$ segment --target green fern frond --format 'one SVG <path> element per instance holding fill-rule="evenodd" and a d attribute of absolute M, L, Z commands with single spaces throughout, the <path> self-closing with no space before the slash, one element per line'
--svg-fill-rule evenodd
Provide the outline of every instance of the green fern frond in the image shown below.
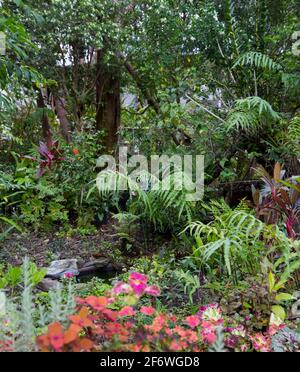
<path fill-rule="evenodd" d="M 233 67 L 234 69 L 238 66 L 249 66 L 258 68 L 267 69 L 271 71 L 280 71 L 282 70 L 282 66 L 274 61 L 268 56 L 262 53 L 258 52 L 250 52 L 243 54 L 235 63 Z"/>
<path fill-rule="evenodd" d="M 294 142 L 299 142 L 300 138 L 300 115 L 297 116 L 291 120 L 291 121 L 288 128 L 288 139 Z"/>
<path fill-rule="evenodd" d="M 253 97 L 248 97 L 244 99 L 240 100 L 237 101 L 237 106 L 242 107 L 247 106 L 249 110 L 253 110 L 251 109 L 257 110 L 260 116 L 264 115 L 271 118 L 275 121 L 279 121 L 281 117 L 280 117 L 279 113 L 276 112 L 268 102 L 260 97 L 256 96 L 251 96 Z"/>
<path fill-rule="evenodd" d="M 200 221 L 190 223 L 184 231 L 184 233 L 189 232 L 195 239 L 196 243 L 200 242 L 197 247 L 193 249 L 193 255 L 201 259 L 206 263 L 212 265 L 215 261 L 218 266 L 222 261 L 228 274 L 231 277 L 237 262 L 247 272 L 250 260 L 254 266 L 259 264 L 258 253 L 260 249 L 264 249 L 261 239 L 265 234 L 271 234 L 276 235 L 276 231 L 271 230 L 251 213 L 248 207 L 245 203 L 241 203 L 236 209 L 232 210 L 229 206 L 225 207 L 220 203 L 213 203 L 205 208 L 212 211 L 212 221 L 206 224 Z M 220 204 L 220 209 L 216 208 Z"/>
<path fill-rule="evenodd" d="M 260 125 L 259 117 L 258 116 L 256 112 L 252 112 L 248 110 L 244 110 L 240 108 L 235 108 L 229 115 L 226 122 L 228 132 L 232 130 L 241 130 L 248 131 L 257 130 L 257 129 Z"/>
<path fill-rule="evenodd" d="M 184 187 L 178 187 L 181 185 L 187 185 L 184 172 L 176 172 L 171 174 L 162 181 L 150 174 L 146 172 L 140 176 L 145 187 L 141 187 L 139 183 L 134 181 L 130 176 L 126 176 L 118 172 L 108 171 L 99 173 L 96 183 L 101 195 L 106 195 L 113 192 L 114 188 L 116 193 L 121 193 L 121 188 L 117 186 L 122 184 L 123 188 L 128 189 L 131 195 L 131 208 L 130 213 L 134 214 L 138 213 L 140 217 L 145 219 L 152 223 L 156 229 L 163 231 L 167 227 L 179 222 L 183 219 L 186 221 L 192 221 L 192 202 L 188 201 L 189 191 Z M 175 218 L 172 222 L 170 218 L 171 213 Z"/>
<path fill-rule="evenodd" d="M 280 114 L 275 111 L 269 103 L 265 100 L 257 96 L 253 96 L 238 100 L 237 99 L 234 109 L 230 112 L 226 121 L 227 131 L 234 130 L 256 131 L 259 127 L 263 125 L 263 122 L 271 120 L 276 122 L 280 120 L 281 118 Z"/>

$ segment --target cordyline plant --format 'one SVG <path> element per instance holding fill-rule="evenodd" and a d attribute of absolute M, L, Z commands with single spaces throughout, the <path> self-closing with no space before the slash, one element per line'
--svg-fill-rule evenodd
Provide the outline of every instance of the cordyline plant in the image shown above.
<path fill-rule="evenodd" d="M 264 188 L 260 190 L 253 188 L 253 197 L 257 210 L 258 217 L 263 217 L 265 223 L 274 225 L 284 221 L 285 225 L 286 231 L 288 237 L 295 240 L 297 236 L 297 227 L 299 227 L 300 197 L 300 178 L 294 177 L 288 180 L 284 180 L 285 172 L 279 163 L 276 163 L 273 176 L 269 175 L 267 171 L 262 167 L 258 170 L 262 177 L 264 184 Z"/>
<path fill-rule="evenodd" d="M 194 315 L 189 316 L 182 320 L 173 315 L 160 313 L 152 306 L 139 306 L 141 298 L 147 295 L 151 296 L 153 302 L 160 293 L 159 287 L 148 285 L 146 275 L 134 272 L 130 275 L 128 283 L 118 282 L 106 296 L 98 297 L 91 296 L 85 299 L 77 299 L 78 308 L 76 314 L 69 317 L 69 323 L 67 328 L 58 322 L 49 325 L 47 333 L 37 337 L 37 343 L 40 351 L 49 352 L 113 351 L 118 352 L 122 351 L 139 352 L 162 351 L 182 351 L 203 352 L 218 349 L 242 351 L 249 351 L 254 350 L 267 352 L 271 350 L 272 337 L 285 326 L 273 316 L 273 320 L 268 331 L 264 334 L 249 334 L 246 325 L 235 325 L 231 322 L 226 322 L 218 305 L 214 304 L 203 307 Z"/>
<path fill-rule="evenodd" d="M 38 151 L 41 157 L 41 159 L 35 157 L 27 156 L 24 158 L 37 162 L 39 165 L 37 172 L 37 177 L 41 177 L 45 174 L 47 170 L 51 170 L 54 166 L 57 163 L 63 160 L 62 154 L 61 153 L 59 149 L 59 142 L 50 140 L 46 143 L 42 142 L 40 142 L 39 146 Z"/>

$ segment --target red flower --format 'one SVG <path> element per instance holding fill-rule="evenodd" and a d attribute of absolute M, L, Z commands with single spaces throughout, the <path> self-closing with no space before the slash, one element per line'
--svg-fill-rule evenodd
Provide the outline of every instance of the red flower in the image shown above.
<path fill-rule="evenodd" d="M 80 153 L 80 151 L 76 148 L 75 147 L 72 151 L 75 156 L 78 156 Z"/>

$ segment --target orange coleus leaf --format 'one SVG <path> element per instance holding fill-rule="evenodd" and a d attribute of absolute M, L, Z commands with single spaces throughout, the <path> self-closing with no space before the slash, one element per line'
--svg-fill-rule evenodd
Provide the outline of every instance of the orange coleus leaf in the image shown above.
<path fill-rule="evenodd" d="M 79 340 L 75 343 L 72 346 L 72 351 L 75 352 L 79 353 L 80 352 L 84 352 L 92 350 L 95 346 L 95 344 L 90 340 L 86 338 Z"/>
<path fill-rule="evenodd" d="M 69 344 L 77 340 L 79 332 L 83 331 L 82 330 L 82 326 L 81 328 L 80 326 L 75 324 L 71 324 L 68 330 L 65 332 L 64 337 L 64 342 L 65 344 Z"/>
<path fill-rule="evenodd" d="M 103 315 L 105 315 L 107 319 L 111 321 L 115 321 L 116 320 L 118 316 L 118 312 L 107 309 L 103 310 Z"/>
<path fill-rule="evenodd" d="M 48 335 L 42 335 L 38 337 L 37 338 L 37 343 L 39 347 L 40 351 L 45 352 L 49 352 L 50 343 Z"/>
<path fill-rule="evenodd" d="M 51 345 L 56 351 L 60 351 L 61 349 L 64 345 L 64 338 L 63 329 L 61 325 L 57 322 L 50 325 L 49 324 L 48 331 L 48 337 Z"/>
<path fill-rule="evenodd" d="M 80 340 L 79 344 L 82 350 L 85 351 L 89 351 L 93 349 L 94 347 L 94 342 L 87 338 L 84 338 Z"/>
<path fill-rule="evenodd" d="M 87 328 L 88 327 L 92 328 L 93 327 L 93 323 L 89 317 L 89 312 L 88 308 L 84 307 L 83 307 L 77 315 L 73 315 L 68 318 L 75 324 L 83 328 Z"/>
<path fill-rule="evenodd" d="M 95 310 L 102 311 L 108 304 L 108 299 L 105 297 L 101 297 L 91 296 L 87 298 L 85 302 Z"/>

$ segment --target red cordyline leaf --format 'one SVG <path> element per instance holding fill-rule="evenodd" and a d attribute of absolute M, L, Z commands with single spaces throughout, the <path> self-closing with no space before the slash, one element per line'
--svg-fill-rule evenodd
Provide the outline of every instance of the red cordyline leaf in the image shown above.
<path fill-rule="evenodd" d="M 46 169 L 52 169 L 52 168 L 55 163 L 55 162 L 62 161 L 63 159 L 58 149 L 58 141 L 52 142 L 54 141 L 49 141 L 49 143 L 47 144 L 43 142 L 40 142 L 39 146 L 38 151 L 42 158 L 41 160 L 38 159 L 34 157 L 26 156 L 24 158 L 34 161 L 39 163 L 39 168 L 37 172 L 37 177 L 41 177 L 42 176 L 46 173 Z"/>

